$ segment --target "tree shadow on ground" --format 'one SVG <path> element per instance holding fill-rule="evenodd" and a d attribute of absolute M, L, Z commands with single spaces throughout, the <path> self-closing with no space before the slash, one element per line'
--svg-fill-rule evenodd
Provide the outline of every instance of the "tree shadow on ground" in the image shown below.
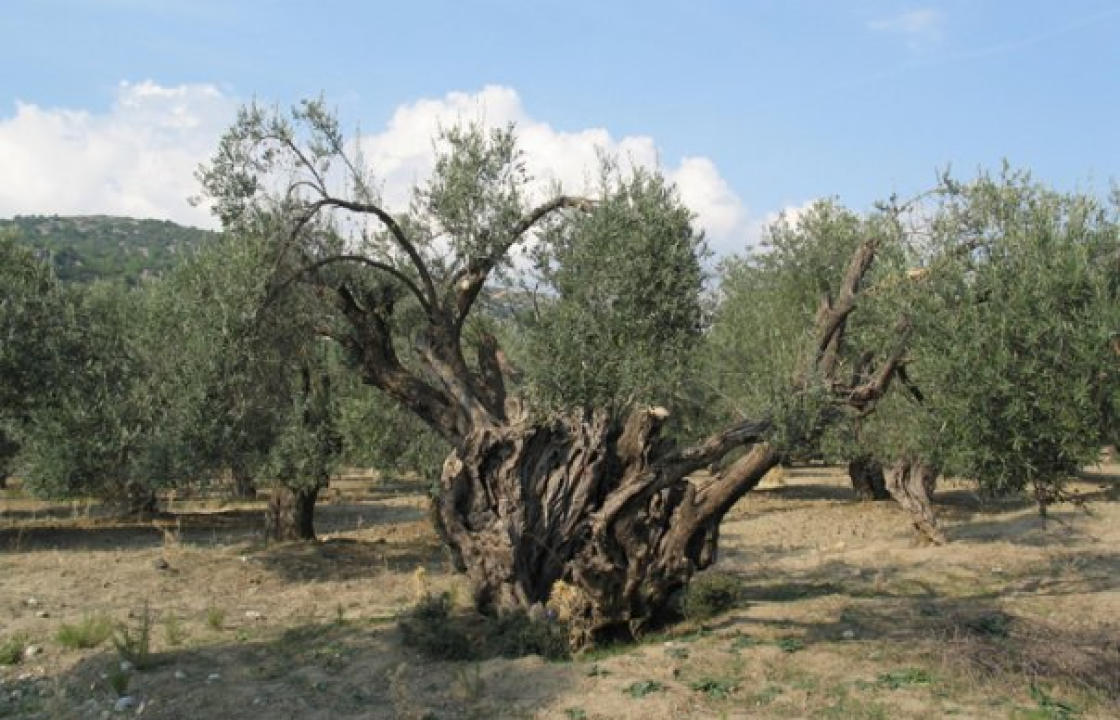
<path fill-rule="evenodd" d="M 833 484 L 805 484 L 800 483 L 756 489 L 750 493 L 753 497 L 775 501 L 802 500 L 856 501 L 856 497 L 852 488 Z"/>
<path fill-rule="evenodd" d="M 161 512 L 150 518 L 122 517 L 96 517 L 60 518 L 57 524 L 31 524 L 0 528 L 0 553 L 51 550 L 79 550 L 98 551 L 157 547 L 170 540 L 184 545 L 205 546 L 229 545 L 261 540 L 265 522 L 265 509 L 262 503 L 259 507 L 215 510 Z M 321 535 L 384 525 L 388 527 L 421 520 L 425 515 L 416 507 L 363 502 L 359 503 L 317 504 L 315 517 L 316 527 Z"/>
<path fill-rule="evenodd" d="M 1045 562 L 1017 568 L 948 573 L 915 578 L 912 567 L 897 565 L 867 567 L 848 563 L 842 560 L 833 560 L 802 571 L 754 569 L 748 574 L 722 569 L 743 578 L 741 596 L 744 602 L 790 602 L 829 596 L 876 599 L 935 600 L 939 598 L 954 598 L 963 602 L 989 601 L 1012 594 L 1058 597 L 1077 594 L 1107 592 L 1117 589 L 1120 576 L 1120 553 L 1111 551 L 1083 551 L 1058 554 Z"/>
<path fill-rule="evenodd" d="M 160 513 L 148 519 L 113 517 L 76 519 L 73 523 L 42 524 L 0 528 L 0 552 L 22 552 L 46 550 L 83 550 L 96 551 L 158 547 L 170 539 L 183 544 L 207 546 L 240 542 L 257 536 L 263 526 L 263 510 L 237 510 Z"/>
<path fill-rule="evenodd" d="M 968 598 L 880 598 L 872 602 L 852 603 L 841 607 L 832 620 L 817 621 L 731 616 L 708 628 L 748 637 L 779 636 L 798 640 L 797 647 L 843 643 L 872 643 L 880 652 L 894 650 L 967 676 L 1001 680 L 1016 679 L 1024 685 L 1059 683 L 1069 688 L 1090 691 L 1115 710 L 1120 710 L 1120 629 L 1111 618 L 1101 618 L 1095 627 L 1064 627 L 1007 611 L 995 603 Z"/>
<path fill-rule="evenodd" d="M 418 667 L 415 653 L 401 647 L 395 623 L 372 623 L 358 619 L 342 623 L 310 624 L 223 644 L 158 653 L 151 657 L 151 666 L 132 675 L 128 693 L 144 704 L 141 716 L 154 720 L 180 720 L 184 718 L 214 718 L 326 720 L 336 718 L 384 719 L 434 717 L 450 719 L 532 715 L 533 708 L 546 704 L 569 687 L 574 676 L 571 665 L 545 663 L 535 656 L 502 663 L 431 662 Z M 20 717 L 94 719 L 113 707 L 116 697 L 106 677 L 115 673 L 120 658 L 113 652 L 102 652 L 82 660 L 63 675 L 32 689 L 32 695 L 47 694 Z"/>
<path fill-rule="evenodd" d="M 315 527 L 317 534 L 321 535 L 366 529 L 376 526 L 387 526 L 420 521 L 426 518 L 425 512 L 414 506 L 363 500 L 359 502 L 343 501 L 321 502 L 316 504 L 315 513 Z"/>
<path fill-rule="evenodd" d="M 347 538 L 333 538 L 320 542 L 287 543 L 271 546 L 254 554 L 254 560 L 286 581 L 296 582 L 350 580 L 375 578 L 387 571 L 411 570 L 419 566 L 434 570 L 442 569 L 446 561 L 444 547 L 433 537 L 396 538 L 391 536 L 374 540 Z"/>
<path fill-rule="evenodd" d="M 1037 513 L 1006 518 L 971 521 L 967 518 L 944 528 L 950 543 L 966 544 L 1004 542 L 1017 545 L 1037 547 L 1060 546 L 1082 546 L 1099 542 L 1098 538 L 1082 529 L 1077 521 L 1085 517 L 1085 509 L 1070 507 L 1070 509 L 1056 511 L 1052 508 L 1045 517 Z M 952 517 L 956 522 L 960 517 Z"/>
<path fill-rule="evenodd" d="M 806 645 L 855 642 L 892 645 L 902 653 L 917 653 L 940 665 L 978 677 L 1014 678 L 1023 684 L 1054 683 L 1094 693 L 1120 710 L 1120 625 L 1115 617 L 1068 617 L 1065 626 L 1016 613 L 1001 604 L 1005 596 L 1058 597 L 1115 591 L 1120 573 L 1120 553 L 1087 551 L 1062 554 L 1039 566 L 994 575 L 989 583 L 970 577 L 949 578 L 941 582 L 913 578 L 912 567 L 861 568 L 838 560 L 799 572 L 763 571 L 746 577 L 738 606 L 748 613 L 732 612 L 705 627 L 752 637 L 793 636 Z M 798 602 L 831 599 L 809 611 Z M 766 613 L 751 613 L 751 607 L 768 605 Z M 826 614 L 827 620 L 802 620 L 807 615 L 818 616 Z M 789 614 L 779 610 L 784 603 L 790 603 Z"/>

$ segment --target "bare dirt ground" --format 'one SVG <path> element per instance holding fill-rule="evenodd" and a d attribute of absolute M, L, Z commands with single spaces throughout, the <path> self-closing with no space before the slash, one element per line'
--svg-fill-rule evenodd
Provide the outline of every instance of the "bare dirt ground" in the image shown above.
<path fill-rule="evenodd" d="M 20 498 L 16 491 L 0 502 L 0 642 L 35 647 L 20 663 L 0 666 L 0 718 L 301 718 L 644 718 L 1101 718 L 1120 717 L 1120 465 L 1096 468 L 1074 485 L 1084 503 L 1056 505 L 1045 522 L 1029 503 L 1010 500 L 984 502 L 964 483 L 945 483 L 936 498 L 951 544 L 941 547 L 920 546 L 902 513 L 891 503 L 856 503 L 837 470 L 818 468 L 786 471 L 784 484 L 771 483 L 745 497 L 723 523 L 718 571 L 742 580 L 742 602 L 703 625 L 684 624 L 636 644 L 601 649 L 569 662 L 547 662 L 536 657 L 458 663 L 427 661 L 402 644 L 394 617 L 422 592 L 449 591 L 462 602 L 467 590 L 450 568 L 429 523 L 418 487 L 355 479 L 335 483 L 316 513 L 320 543 L 264 546 L 259 538 L 261 503 L 224 504 L 176 500 L 157 521 L 127 523 L 99 517 L 96 505 L 49 505 Z M 69 649 L 58 638 L 59 627 L 102 615 L 138 627 L 146 604 L 151 622 L 151 667 L 128 674 L 128 692 L 137 705 L 117 714 L 120 656 L 108 640 L 89 649 Z"/>

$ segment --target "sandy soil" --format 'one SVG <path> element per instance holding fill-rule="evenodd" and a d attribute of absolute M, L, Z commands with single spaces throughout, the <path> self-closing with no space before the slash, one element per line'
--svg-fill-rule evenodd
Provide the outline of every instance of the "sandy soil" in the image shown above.
<path fill-rule="evenodd" d="M 468 596 L 432 533 L 417 486 L 394 486 L 359 478 L 336 484 L 318 513 L 319 543 L 265 546 L 259 541 L 260 504 L 221 505 L 179 500 L 158 521 L 131 524 L 98 517 L 97 507 L 81 503 L 53 506 L 17 498 L 0 501 L 0 642 L 17 637 L 41 651 L 17 664 L 0 667 L 0 718 L 350 718 L 763 718 L 1120 717 L 1120 467 L 1107 465 L 1074 485 L 1083 502 L 1056 506 L 1045 522 L 1023 501 L 984 502 L 963 483 L 945 483 L 936 498 L 951 544 L 923 547 L 893 503 L 855 503 L 838 471 L 822 468 L 793 470 L 743 499 L 723 523 L 718 571 L 742 580 L 743 602 L 701 626 L 686 623 L 637 644 L 606 648 L 569 662 L 551 663 L 536 657 L 468 663 L 428 662 L 401 643 L 394 617 L 423 591 Z M 56 638 L 60 626 L 99 613 L 137 627 L 148 606 L 153 667 L 130 675 L 128 692 L 138 705 L 117 715 L 111 681 L 120 659 L 109 641 L 90 649 L 67 649 Z"/>

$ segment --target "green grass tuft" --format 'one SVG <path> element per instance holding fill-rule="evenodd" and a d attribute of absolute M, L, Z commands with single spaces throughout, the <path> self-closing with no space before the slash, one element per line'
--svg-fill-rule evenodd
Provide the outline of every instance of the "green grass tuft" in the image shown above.
<path fill-rule="evenodd" d="M 77 624 L 62 624 L 56 634 L 56 640 L 63 646 L 70 649 L 87 649 L 97 647 L 110 637 L 113 631 L 114 624 L 111 618 L 104 614 L 85 614 Z"/>

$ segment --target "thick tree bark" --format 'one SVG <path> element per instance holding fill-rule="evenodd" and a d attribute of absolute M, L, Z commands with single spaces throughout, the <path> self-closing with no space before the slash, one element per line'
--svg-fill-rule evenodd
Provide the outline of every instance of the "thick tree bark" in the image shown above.
<path fill-rule="evenodd" d="M 930 501 L 939 471 L 934 467 L 919 461 L 900 460 L 892 465 L 888 474 L 887 488 L 891 495 L 909 515 L 915 527 L 924 538 L 935 544 L 944 544 L 947 540 L 939 525 Z"/>
<path fill-rule="evenodd" d="M 864 455 L 852 459 L 848 464 L 848 472 L 857 499 L 866 501 L 891 499 L 891 496 L 886 487 L 886 482 L 882 465 L 871 456 Z"/>
<path fill-rule="evenodd" d="M 686 585 L 693 573 L 715 562 L 719 521 L 729 508 L 777 463 L 777 454 L 767 445 L 757 445 L 720 477 L 702 486 L 684 477 L 726 451 L 726 443 L 742 442 L 741 434 L 758 432 L 761 424 L 681 452 L 671 448 L 657 436 L 666 414 L 661 409 L 635 411 L 622 425 L 601 414 L 547 423 L 494 427 L 472 433 L 462 448 L 447 459 L 441 479 L 442 491 L 437 510 L 441 532 L 473 586 L 477 606 L 489 613 L 546 603 L 557 580 L 573 585 L 578 596 L 571 613 L 572 643 L 579 647 L 607 634 L 636 634 L 669 614 L 674 593 Z"/>
<path fill-rule="evenodd" d="M 293 489 L 279 484 L 274 487 L 270 497 L 266 513 L 266 538 L 277 541 L 310 540 L 315 539 L 314 522 L 314 509 L 320 487 Z"/>

